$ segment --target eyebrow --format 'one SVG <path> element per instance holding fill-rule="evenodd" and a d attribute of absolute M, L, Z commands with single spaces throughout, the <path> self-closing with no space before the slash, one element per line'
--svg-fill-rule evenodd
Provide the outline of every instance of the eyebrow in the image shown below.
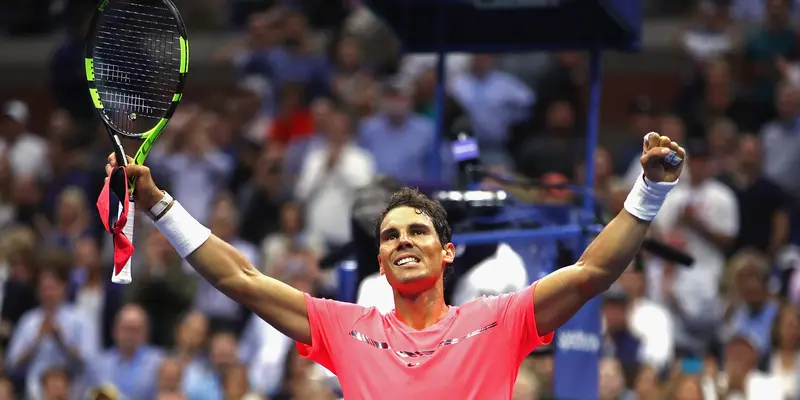
<path fill-rule="evenodd" d="M 431 227 L 425 224 L 421 223 L 412 223 L 408 225 L 409 230 L 410 229 L 415 229 L 429 231 L 431 230 Z M 396 232 L 398 229 L 394 227 L 389 227 L 382 231 L 381 230 L 380 236 L 382 237 L 390 233 Z"/>

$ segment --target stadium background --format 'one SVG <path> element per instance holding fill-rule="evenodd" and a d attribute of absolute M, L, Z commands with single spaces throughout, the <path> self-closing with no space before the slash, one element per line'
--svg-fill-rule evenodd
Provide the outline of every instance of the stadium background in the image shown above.
<path fill-rule="evenodd" d="M 652 257 L 642 260 L 644 271 L 633 267 L 603 300 L 604 335 L 598 392 L 602 399 L 726 397 L 765 398 L 768 388 L 778 387 L 778 398 L 798 398 L 798 283 L 792 271 L 798 260 L 795 218 L 800 187 L 794 173 L 800 165 L 797 90 L 800 80 L 797 33 L 792 25 L 800 10 L 793 0 L 646 1 L 642 53 L 606 55 L 596 190 L 608 214 L 618 210 L 630 183 L 630 172 L 643 133 L 653 129 L 680 141 L 706 161 L 691 168 L 695 205 L 669 205 L 675 221 L 660 223 L 653 234 L 696 258 L 695 276 Z M 83 75 L 81 32 L 92 1 L 0 1 L 0 288 L 0 332 L 4 362 L 0 398 L 10 398 L 12 389 L 49 400 L 78 395 L 105 381 L 117 387 L 102 390 L 106 397 L 214 399 L 218 398 L 337 399 L 335 379 L 294 356 L 287 341 L 203 283 L 178 260 L 162 237 L 146 229 L 147 221 L 139 221 L 134 285 L 123 287 L 108 283 L 109 242 L 98 225 L 95 206 L 109 145 L 90 108 Z M 431 176 L 426 156 L 432 152 L 434 61 L 431 56 L 401 55 L 396 38 L 357 1 L 177 0 L 189 28 L 193 60 L 184 102 L 151 160 L 159 181 L 196 216 L 250 257 L 263 271 L 303 289 L 329 295 L 338 293 L 334 271 L 322 261 L 351 240 L 350 210 L 358 188 L 385 174 L 404 182 L 436 186 L 454 175 Z M 448 57 L 450 95 L 476 123 L 476 134 L 492 163 L 541 180 L 579 182 L 587 87 L 586 56 L 580 53 L 527 53 L 490 56 L 457 54 Z M 545 350 L 524 362 L 514 399 L 552 398 L 553 356 Z M 568 193 L 537 191 L 537 200 L 550 204 L 571 202 Z M 342 166 L 344 181 L 329 181 L 317 176 L 328 164 Z M 401 130 L 388 123 L 387 112 L 406 122 Z M 467 282 L 461 292 L 474 295 L 486 291 Z M 536 266 L 526 265 L 527 279 L 536 279 Z M 510 271 L 504 278 L 517 285 L 520 279 Z M 490 79 L 476 84 L 481 67 Z M 714 177 L 699 183 L 704 170 Z"/>

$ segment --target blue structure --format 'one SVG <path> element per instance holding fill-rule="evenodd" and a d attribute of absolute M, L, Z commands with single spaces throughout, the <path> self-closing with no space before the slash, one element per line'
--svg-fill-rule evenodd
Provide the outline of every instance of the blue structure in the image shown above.
<path fill-rule="evenodd" d="M 588 50 L 590 54 L 590 94 L 587 133 L 586 160 L 593 160 L 597 142 L 601 84 L 601 51 L 605 49 L 628 51 L 638 50 L 641 33 L 641 0 L 367 0 L 367 5 L 393 28 L 401 40 L 406 52 L 433 52 L 438 53 L 437 122 L 441 138 L 445 128 L 442 121 L 445 95 L 445 58 L 447 51 L 494 53 L 539 50 Z M 588 304 L 556 334 L 555 359 L 555 397 L 560 399 L 587 400 L 597 398 L 599 353 L 601 344 L 599 300 L 595 299 Z M 578 239 L 580 250 L 588 244 L 591 234 L 602 228 L 592 224 L 587 218 L 595 213 L 593 196 L 584 196 L 583 211 L 584 221 L 532 230 L 516 230 L 459 234 L 452 239 L 456 243 L 483 243 L 548 240 L 569 238 Z M 589 193 L 594 186 L 594 162 L 586 162 L 586 179 L 584 193 Z M 440 171 L 441 161 L 434 156 L 434 168 Z"/>

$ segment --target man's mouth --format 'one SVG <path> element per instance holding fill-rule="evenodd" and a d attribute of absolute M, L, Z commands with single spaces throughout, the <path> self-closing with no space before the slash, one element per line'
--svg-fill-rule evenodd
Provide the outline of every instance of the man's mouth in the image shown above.
<path fill-rule="evenodd" d="M 416 264 L 420 262 L 420 259 L 415 256 L 405 256 L 400 258 L 399 258 L 393 263 L 397 266 L 410 266 Z"/>

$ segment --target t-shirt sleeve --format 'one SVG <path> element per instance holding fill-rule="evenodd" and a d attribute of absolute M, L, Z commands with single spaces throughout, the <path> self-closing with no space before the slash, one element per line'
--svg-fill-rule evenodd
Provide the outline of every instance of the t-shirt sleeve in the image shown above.
<path fill-rule="evenodd" d="M 506 330 L 518 349 L 518 354 L 522 359 L 539 346 L 550 344 L 554 336 L 552 332 L 543 336 L 539 333 L 536 325 L 534 305 L 534 292 L 538 281 L 522 290 L 498 296 L 487 297 L 485 302 L 497 313 L 498 323 L 502 328 Z"/>
<path fill-rule="evenodd" d="M 296 341 L 297 348 L 300 355 L 321 365 L 336 374 L 336 358 L 339 352 L 344 346 L 344 341 L 349 335 L 348 329 L 354 325 L 355 321 L 367 313 L 367 308 L 354 304 L 313 297 L 305 293 L 306 305 L 311 332 L 311 346 Z"/>

